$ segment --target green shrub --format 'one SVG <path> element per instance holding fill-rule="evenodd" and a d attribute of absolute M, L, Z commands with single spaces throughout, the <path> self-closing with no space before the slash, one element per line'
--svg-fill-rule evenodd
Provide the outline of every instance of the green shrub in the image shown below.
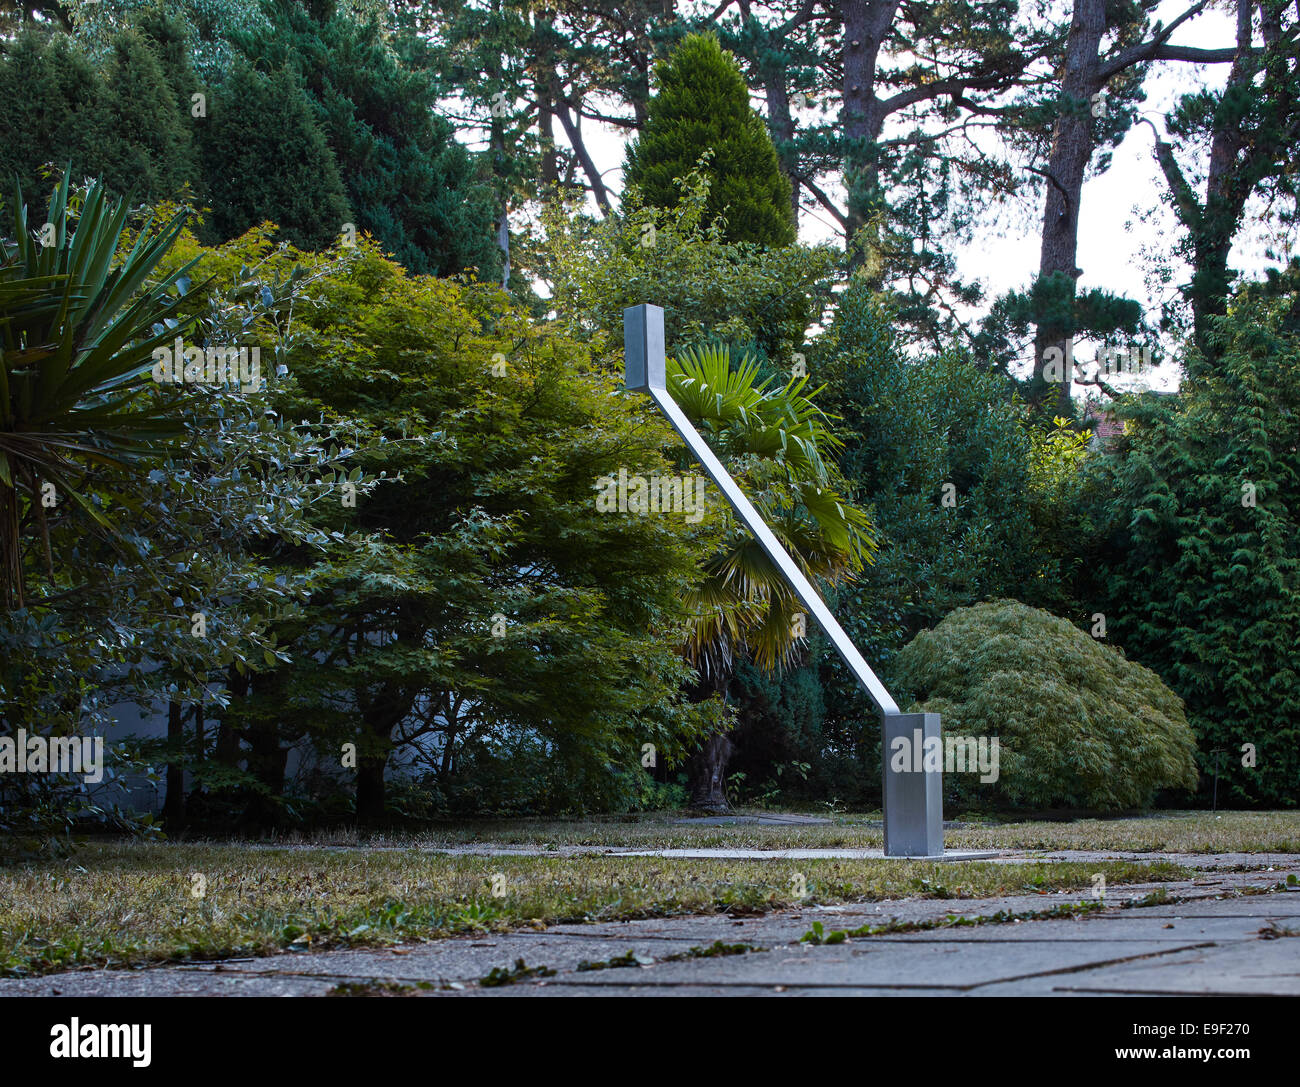
<path fill-rule="evenodd" d="M 241 59 L 213 98 L 201 132 L 202 158 L 212 212 L 206 234 L 217 242 L 233 238 L 266 220 L 276 223 L 284 239 L 303 249 L 326 248 L 339 237 L 344 223 L 352 219 L 336 161 L 310 100 L 294 70 L 288 65 L 265 74 Z"/>
<path fill-rule="evenodd" d="M 261 62 L 269 69 L 294 66 L 326 141 L 357 229 L 373 234 L 385 252 L 412 273 L 450 275 L 475 266 L 482 280 L 499 280 L 500 255 L 493 235 L 494 199 L 469 152 L 457 141 L 454 125 L 441 114 L 442 89 L 427 66 L 430 61 L 424 41 L 403 33 L 389 34 L 371 17 L 359 15 L 341 5 L 304 5 L 295 0 L 275 0 L 262 8 L 268 19 L 238 41 L 249 62 Z M 299 168 L 295 157 L 259 158 L 258 167 L 284 184 L 293 184 Z M 243 118 L 241 123 L 257 129 L 257 119 Z M 328 228 L 337 234 L 340 224 L 328 222 Z"/>
<path fill-rule="evenodd" d="M 1148 806 L 1160 789 L 1194 789 L 1197 783 L 1194 740 L 1180 700 L 1154 673 L 1058 617 L 1012 600 L 1000 600 L 955 610 L 932 630 L 920 633 L 898 656 L 896 672 L 902 688 L 916 697 L 915 711 L 941 713 L 945 735 L 1000 737 L 999 777 L 995 783 L 981 783 L 977 774 L 948 775 L 946 794 L 962 806 L 1010 805 L 1039 808 L 1060 807 L 1112 810 Z"/>

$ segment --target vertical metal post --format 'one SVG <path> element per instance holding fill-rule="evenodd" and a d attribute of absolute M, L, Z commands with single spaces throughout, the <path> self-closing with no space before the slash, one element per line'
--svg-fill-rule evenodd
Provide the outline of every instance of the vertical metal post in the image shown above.
<path fill-rule="evenodd" d="M 903 714 L 886 714 L 883 719 L 882 746 L 883 803 L 885 815 L 884 845 L 886 856 L 930 857 L 943 855 L 941 766 L 943 751 L 939 714 L 930 713 Z"/>

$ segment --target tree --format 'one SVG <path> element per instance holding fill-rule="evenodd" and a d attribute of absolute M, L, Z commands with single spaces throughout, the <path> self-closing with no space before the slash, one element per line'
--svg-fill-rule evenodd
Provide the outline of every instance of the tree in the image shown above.
<path fill-rule="evenodd" d="M 0 148 L 0 170 L 17 177 L 27 192 L 45 187 L 44 166 L 52 162 L 61 167 L 70 163 L 76 176 L 96 175 L 109 193 L 150 203 L 175 197 L 198 180 L 197 161 L 190 133 L 179 112 L 168 74 L 183 82 L 193 77 L 186 62 L 166 73 L 146 38 L 129 28 L 116 35 L 107 56 L 99 63 L 66 37 L 41 30 L 27 30 L 11 41 L 0 43 L 0 125 L 8 135 Z"/>
<path fill-rule="evenodd" d="M 999 597 L 1013 597 L 1073 618 L 1083 619 L 1076 592 L 1078 518 L 1081 436 L 1058 432 L 1049 439 L 1032 425 L 1009 377 L 983 368 L 959 351 L 915 357 L 901 347 L 892 309 L 859 277 L 840 298 L 834 321 L 809 354 L 809 371 L 827 384 L 822 403 L 837 419 L 846 446 L 838 461 L 854 499 L 870 510 L 878 544 L 874 560 L 853 582 L 837 590 L 836 613 L 845 629 L 888 686 L 894 681 L 896 656 L 917 633 L 933 627 L 955 609 Z M 856 750 L 863 775 L 876 787 L 879 744 L 867 744 L 861 727 L 875 712 L 830 648 L 823 650 L 818 668 L 823 689 L 825 730 Z"/>
<path fill-rule="evenodd" d="M 686 38 L 657 69 L 658 90 L 648 105 L 646 123 L 628 149 L 624 181 L 640 190 L 645 204 L 673 208 L 683 199 L 677 181 L 688 176 L 707 154 L 705 170 L 710 182 L 706 221 L 724 218 L 726 240 L 784 247 L 796 239 L 789 181 L 782 175 L 776 151 L 760 118 L 749 106 L 749 93 L 736 61 L 723 51 L 715 36 L 697 35 Z"/>
<path fill-rule="evenodd" d="M 1092 298 L 1075 302 L 1076 280 L 1084 273 L 1077 266 L 1077 247 L 1081 197 L 1085 173 L 1102 138 L 1117 142 L 1133 122 L 1135 105 L 1141 96 L 1141 67 L 1153 61 L 1220 62 L 1232 59 L 1233 51 L 1174 46 L 1168 41 L 1175 31 L 1206 8 L 1206 0 L 1195 3 L 1168 24 L 1149 28 L 1145 16 L 1152 3 L 1110 5 L 1104 0 L 1076 0 L 1061 66 L 1059 87 L 1046 170 L 1036 170 L 1046 178 L 1039 270 L 1034 290 L 1038 298 L 1033 370 L 1027 393 L 1032 403 L 1042 403 L 1050 414 L 1073 416 L 1071 399 L 1072 365 L 1055 377 L 1047 375 L 1049 349 L 1056 348 L 1062 358 L 1072 357 L 1073 334 L 1082 328 L 1107 337 L 1122 328 L 1132 333 L 1132 322 L 1117 315 L 1094 319 L 1104 309 Z M 1102 44 L 1109 31 L 1115 35 L 1115 46 L 1103 53 Z M 1123 309 L 1123 301 L 1110 294 L 1106 299 L 1110 309 Z"/>
<path fill-rule="evenodd" d="M 444 91 L 457 94 L 461 102 L 453 123 L 471 139 L 478 135 L 487 146 L 477 165 L 485 176 L 491 226 L 496 248 L 491 278 L 523 299 L 526 295 L 522 276 L 513 276 L 521 261 L 511 234 L 510 214 L 528 197 L 549 198 L 558 186 L 560 170 L 554 135 L 554 120 L 563 121 L 603 210 L 610 206 L 604 184 L 581 138 L 581 105 L 575 120 L 566 88 L 573 56 L 592 51 L 578 35 L 556 30 L 556 12 L 551 4 L 534 12 L 528 0 L 425 0 L 398 16 L 402 27 L 411 32 L 409 40 L 436 43 L 420 51 L 440 80 Z M 570 169 L 566 183 L 575 181 Z"/>
<path fill-rule="evenodd" d="M 620 343 L 624 308 L 650 301 L 664 308 L 666 333 L 673 342 L 689 347 L 711 341 L 724 342 L 753 354 L 765 366 L 765 376 L 781 371 L 788 374 L 805 345 L 807 331 L 824 313 L 837 258 L 831 246 L 766 248 L 727 241 L 719 223 L 705 225 L 711 185 L 702 170 L 691 171 L 680 203 L 671 210 L 642 206 L 629 198 L 621 212 L 589 228 L 584 219 L 567 217 L 559 207 L 544 216 L 547 238 L 541 267 L 552 287 L 554 311 L 575 336 L 601 332 Z M 615 370 L 622 364 L 613 358 L 607 364 Z"/>
<path fill-rule="evenodd" d="M 1236 0 L 1236 45 L 1220 52 L 1233 64 L 1223 92 L 1202 91 L 1184 96 L 1166 119 L 1172 141 L 1155 138 L 1155 156 L 1167 183 L 1172 207 L 1186 234 L 1179 247 L 1192 265 L 1192 279 L 1183 292 L 1191 308 L 1198 351 L 1188 361 L 1195 365 L 1213 365 L 1219 340 L 1214 334 L 1215 319 L 1226 312 L 1234 275 L 1228 264 L 1233 241 L 1242 226 L 1250 198 L 1260 196 L 1271 206 L 1282 205 L 1281 223 L 1294 225 L 1297 194 L 1295 178 L 1300 137 L 1300 16 L 1281 0 Z M 1178 149 L 1202 151 L 1205 165 L 1180 164 Z M 1257 12 L 1262 46 L 1255 46 L 1254 18 Z"/>
<path fill-rule="evenodd" d="M 293 70 L 285 65 L 266 75 L 239 60 L 211 100 L 200 137 L 207 196 L 213 207 L 206 234 L 221 241 L 232 238 L 265 221 L 275 222 L 289 241 L 306 249 L 325 248 L 340 236 L 351 217 L 336 162 L 313 108 Z"/>
<path fill-rule="evenodd" d="M 762 88 L 766 109 L 766 122 L 780 160 L 782 171 L 791 184 L 791 206 L 797 222 L 803 188 L 816 189 L 812 174 L 820 173 L 830 164 L 825 141 L 797 130 L 796 106 L 809 101 L 817 92 L 826 90 L 824 80 L 819 79 L 822 56 L 817 27 L 812 23 L 813 5 L 802 5 L 790 12 L 788 6 L 777 12 L 771 21 L 759 18 L 748 3 L 742 3 L 739 28 L 726 21 L 717 29 L 724 47 L 749 64 L 755 83 Z"/>
<path fill-rule="evenodd" d="M 833 54 L 824 66 L 840 80 L 842 141 L 840 147 L 847 198 L 843 221 L 849 255 L 881 283 L 898 252 L 880 251 L 877 237 L 887 220 L 891 165 L 912 148 L 927 156 L 952 151 L 948 136 L 960 138 L 991 98 L 1031 77 L 1033 66 L 1049 46 L 1056 28 L 1019 21 L 1016 5 L 973 3 L 946 5 L 905 4 L 895 0 L 837 0 L 826 7 L 834 32 L 826 37 Z M 887 119 L 908 117 L 918 106 L 933 109 L 942 123 L 939 138 L 917 125 L 895 138 L 883 138 Z M 867 227 L 867 237 L 857 237 Z"/>
<path fill-rule="evenodd" d="M 862 790 L 852 744 L 840 745 L 840 737 L 828 733 L 825 726 L 823 690 L 818 673 L 821 633 L 811 630 L 804 660 L 780 673 L 766 672 L 747 660 L 739 661 L 728 693 L 735 708 L 735 725 L 731 737 L 735 749 L 728 765 L 728 793 L 734 802 L 739 778 L 741 802 L 750 797 L 762 800 L 777 796 L 782 804 L 803 801 L 859 800 Z"/>
<path fill-rule="evenodd" d="M 494 247 L 492 193 L 478 178 L 476 165 L 440 111 L 441 88 L 430 72 L 429 46 L 412 35 L 385 35 L 378 22 L 324 6 L 315 14 L 295 0 L 278 0 L 268 6 L 269 25 L 243 39 L 244 53 L 273 67 L 291 66 L 298 72 L 331 150 L 358 230 L 371 233 L 397 260 L 413 273 L 447 275 L 474 268 L 484 280 L 495 279 L 500 261 Z M 284 160 L 288 172 L 295 160 Z"/>
<path fill-rule="evenodd" d="M 0 166 L 7 178 L 17 178 L 24 191 L 38 191 L 46 186 L 38 168 L 55 158 L 72 159 L 75 169 L 88 169 L 87 152 L 93 153 L 93 141 L 86 139 L 94 125 L 87 126 L 87 119 L 94 118 L 102 102 L 102 79 L 88 59 L 65 39 L 29 29 L 0 44 L 0 124 L 7 136 L 0 144 Z"/>
<path fill-rule="evenodd" d="M 843 234 L 849 268 L 897 297 L 896 319 L 919 341 L 938 351 L 956 336 L 971 337 L 962 313 L 981 301 L 980 286 L 959 279 L 948 239 L 969 237 L 983 208 L 1018 191 L 1025 176 L 983 138 L 983 131 L 1003 126 L 1009 93 L 1043 79 L 1042 64 L 1060 30 L 1039 8 L 1030 19 L 1020 6 L 1004 3 L 901 4 L 895 0 L 845 0 L 822 4 L 736 0 L 740 18 L 724 22 L 724 43 L 746 59 L 754 79 L 765 88 L 769 126 L 785 167 L 810 212 L 829 215 Z M 826 175 L 843 177 L 846 200 L 827 191 Z"/>
<path fill-rule="evenodd" d="M 68 0 L 54 6 L 66 8 L 68 17 L 62 25 L 91 57 L 102 58 L 112 51 L 114 39 L 124 28 L 135 27 L 145 32 L 151 41 L 160 41 L 158 30 L 163 26 L 169 28 L 163 38 L 176 38 L 186 67 L 191 67 L 204 86 L 209 88 L 222 81 L 238 52 L 233 42 L 238 36 L 266 23 L 261 0 L 115 0 L 110 4 L 95 0 Z M 181 84 L 179 68 L 164 66 L 164 70 Z"/>
<path fill-rule="evenodd" d="M 1035 433 L 1008 377 L 982 370 L 954 349 L 936 357 L 910 358 L 899 347 L 891 310 L 858 281 L 841 298 L 833 326 L 817 345 L 813 371 L 826 380 L 826 407 L 840 418 L 846 444 L 840 465 L 860 498 L 874 508 L 882 545 L 876 562 L 848 592 L 856 596 L 850 609 L 890 620 L 860 642 L 871 660 L 886 662 L 917 631 L 934 625 L 954 608 L 996 596 L 1017 595 L 1036 605 L 1069 611 L 1068 582 L 1056 564 L 1060 555 L 1040 538 L 1040 524 L 1055 515 L 1052 501 L 1036 502 L 1041 490 L 1034 476 Z"/>
<path fill-rule="evenodd" d="M 288 743 L 305 736 L 356 785 L 356 814 L 363 822 L 383 819 L 387 808 L 386 774 L 395 756 L 416 759 L 444 794 L 473 789 L 473 772 L 504 750 L 518 750 L 545 774 L 532 788 L 552 809 L 622 801 L 621 792 L 646 742 L 668 763 L 715 717 L 713 709 L 686 705 L 679 694 L 689 673 L 666 630 L 681 630 L 684 592 L 696 567 L 683 519 L 601 511 L 596 502 L 601 477 L 665 471 L 666 426 L 646 419 L 645 405 L 613 396 L 615 380 L 593 373 L 580 343 L 531 322 L 495 288 L 408 275 L 363 240 L 348 267 L 315 283 L 303 341 L 284 360 L 297 381 L 276 406 L 289 420 L 350 420 L 382 440 L 353 457 L 358 469 L 380 481 L 371 494 L 348 502 L 340 483 L 322 529 L 362 533 L 360 545 L 320 563 L 290 548 L 283 559 L 300 565 L 314 587 L 307 607 L 277 630 L 290 665 L 256 677 L 239 709 L 238 726 L 274 770 Z M 310 268 L 327 258 L 285 254 L 270 264 L 301 260 Z M 344 744 L 354 745 L 355 764 L 343 762 Z"/>
<path fill-rule="evenodd" d="M 593 341 L 606 368 L 621 374 L 621 362 L 609 345 L 622 334 L 623 308 L 648 301 L 664 306 L 667 336 L 678 348 L 678 361 L 691 369 L 690 382 L 679 386 L 684 411 L 699 423 L 758 507 L 784 531 L 791 548 L 831 582 L 844 574 L 858 545 L 865 549 L 866 528 L 859 512 L 846 503 L 822 525 L 805 500 L 826 511 L 805 486 L 816 479 L 834 492 L 835 470 L 825 457 L 836 443 L 801 379 L 790 380 L 808 325 L 822 314 L 821 296 L 836 258 L 829 247 L 768 249 L 726 241 L 719 223 L 704 228 L 709 182 L 698 169 L 688 176 L 682 203 L 673 209 L 633 206 L 586 231 L 552 213 L 546 220 L 555 307 L 574 335 Z M 695 688 L 695 696 L 703 699 L 728 689 L 733 664 L 759 649 L 763 671 L 793 661 L 789 629 L 778 620 L 791 601 L 782 579 L 759 552 L 748 531 L 726 516 L 727 539 L 699 542 L 700 552 L 709 557 L 695 577 L 701 616 L 713 624 L 692 639 L 687 652 L 700 665 L 708 657 L 711 670 Z M 731 739 L 718 733 L 694 762 L 695 803 L 721 808 L 727 803 L 723 788 Z M 806 425 L 824 446 L 821 457 L 785 464 L 783 437 L 794 440 Z M 847 534 L 837 534 L 833 526 L 840 516 L 852 526 Z M 750 357 L 732 369 L 732 352 Z"/>
<path fill-rule="evenodd" d="M 244 268 L 222 289 L 190 282 L 194 263 L 201 255 L 178 214 L 161 233 L 148 218 L 105 207 L 99 187 L 62 193 L 52 203 L 50 223 L 61 224 L 47 247 L 32 241 L 21 213 L 0 272 L 0 321 L 5 329 L 6 388 L 14 400 L 0 448 L 20 512 L 19 582 L 22 606 L 0 611 L 0 732 L 66 737 L 105 734 L 114 705 L 168 710 L 170 742 L 106 751 L 105 784 L 111 787 L 115 765 L 142 771 L 166 761 L 169 823 L 184 821 L 183 770 L 193 770 L 196 786 L 211 780 L 203 724 L 228 701 L 222 680 L 226 671 L 252 673 L 278 660 L 271 624 L 291 611 L 303 588 L 301 578 L 266 557 L 270 540 L 311 553 L 339 542 L 308 522 L 303 511 L 324 493 L 315 481 L 337 464 L 337 440 L 327 427 L 291 428 L 276 419 L 244 364 L 238 368 L 242 385 L 203 381 L 179 385 L 149 380 L 160 347 L 171 353 L 177 338 L 205 354 L 251 343 L 273 360 L 292 335 L 292 302 L 303 283 L 301 274 L 277 279 Z M 22 776 L 4 802 L 17 808 L 19 825 L 54 827 L 87 818 L 132 826 L 78 781 L 36 781 Z M 96 382 L 64 416 L 52 415 L 49 406 L 90 380 Z M 72 299 L 66 341 L 44 312 L 64 309 Z M 231 768 L 224 779 L 257 790 L 260 781 Z M 183 736 L 186 717 L 195 720 L 193 745 Z"/>
<path fill-rule="evenodd" d="M 1187 369 L 1198 376 L 1186 382 L 1176 398 L 1149 395 L 1122 400 L 1117 410 L 1130 430 L 1116 454 L 1101 463 L 1103 490 L 1093 552 L 1085 569 L 1095 572 L 1091 610 L 1104 614 L 1109 634 L 1132 656 L 1157 672 L 1186 702 L 1188 718 L 1199 740 L 1202 771 L 1210 775 L 1221 760 L 1227 794 L 1242 802 L 1294 806 L 1300 771 L 1300 682 L 1291 661 L 1300 638 L 1300 524 L 1300 464 L 1295 421 L 1300 410 L 1300 346 L 1285 324 L 1295 298 L 1253 287 L 1240 293 L 1224 316 L 1212 322 L 1216 368 L 1194 361 Z"/>
<path fill-rule="evenodd" d="M 196 188 L 198 181 L 198 165 L 189 113 L 179 111 L 175 87 L 186 89 L 195 83 L 188 57 L 171 49 L 166 69 L 161 56 L 154 52 L 158 45 L 132 27 L 116 36 L 105 72 L 103 113 L 105 142 L 94 172 L 114 180 L 122 192 L 149 203 L 179 197 L 185 187 Z M 181 108 L 189 105 L 187 95 Z"/>
<path fill-rule="evenodd" d="M 459 128 L 483 131 L 491 153 L 491 170 L 504 198 L 552 200 L 556 195 L 589 192 L 602 216 L 612 211 L 611 193 L 589 150 L 582 123 L 591 119 L 629 132 L 645 123 L 655 51 L 686 33 L 686 25 L 674 21 L 673 0 L 632 0 L 616 7 L 587 5 L 579 0 L 552 0 L 540 8 L 522 0 L 429 0 L 418 5 L 410 23 L 423 37 L 435 41 L 439 75 L 463 96 Z M 632 112 L 605 107 L 603 98 L 626 104 Z M 560 130 L 569 147 L 556 140 Z"/>
<path fill-rule="evenodd" d="M 196 317 L 194 337 L 208 354 L 241 344 L 239 382 L 160 387 L 171 412 L 187 429 L 185 450 L 159 461 L 146 477 L 134 521 L 153 568 L 184 575 L 179 584 L 165 577 L 161 585 L 133 584 L 139 573 L 98 565 L 94 554 L 82 558 L 105 586 L 115 586 L 149 610 L 149 630 L 134 635 L 140 650 L 100 684 L 143 705 L 166 703 L 169 739 L 161 754 L 142 744 L 141 755 L 166 755 L 169 823 L 182 824 L 187 807 L 181 772 L 189 769 L 200 816 L 223 816 L 232 791 L 245 820 L 259 826 L 277 821 L 282 813 L 285 765 L 275 730 L 262 722 L 247 723 L 243 713 L 247 688 L 290 657 L 276 639 L 285 622 L 297 614 L 311 584 L 300 560 L 309 555 L 319 560 L 365 546 L 355 532 L 322 530 L 318 509 L 337 500 L 328 483 L 345 477 L 358 495 L 374 486 L 351 463 L 362 440 L 358 425 L 287 421 L 272 408 L 272 398 L 295 383 L 282 362 L 301 341 L 300 313 L 307 295 L 332 266 L 285 265 L 286 245 L 272 246 L 271 228 L 255 230 L 217 253 L 201 249 L 188 233 L 177 242 L 175 260 L 195 259 L 208 280 L 186 296 L 185 312 Z M 131 630 L 135 621 L 130 611 L 117 621 Z M 248 355 L 263 359 L 247 374 Z M 185 723 L 193 722 L 193 740 L 185 735 Z"/>

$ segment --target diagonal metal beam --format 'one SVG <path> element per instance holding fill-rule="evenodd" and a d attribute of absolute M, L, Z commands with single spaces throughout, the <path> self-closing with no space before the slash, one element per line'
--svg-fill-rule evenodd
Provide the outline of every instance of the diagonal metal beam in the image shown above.
<path fill-rule="evenodd" d="M 625 383 L 628 389 L 648 393 L 763 548 L 765 553 L 781 572 L 804 607 L 811 613 L 881 714 L 901 712 L 890 694 L 868 665 L 814 587 L 785 549 L 667 390 L 663 310 L 658 306 L 643 305 L 625 309 Z"/>
<path fill-rule="evenodd" d="M 647 393 L 687 445 L 834 646 L 877 709 L 881 719 L 884 834 L 884 851 L 887 856 L 942 857 L 943 851 L 941 773 L 922 769 L 920 760 L 891 758 L 891 752 L 919 750 L 923 743 L 941 743 L 939 714 L 902 714 L 891 695 L 860 654 L 817 591 L 785 549 L 667 390 L 664 314 L 659 306 L 641 305 L 625 309 L 625 385 L 629 390 Z"/>

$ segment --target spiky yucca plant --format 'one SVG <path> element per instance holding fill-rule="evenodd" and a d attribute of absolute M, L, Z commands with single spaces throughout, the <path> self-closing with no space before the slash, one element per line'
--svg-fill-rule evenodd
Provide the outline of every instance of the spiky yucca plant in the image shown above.
<path fill-rule="evenodd" d="M 123 201 L 109 202 L 98 182 L 89 186 L 75 216 L 70 205 L 70 177 L 66 171 L 51 199 L 47 221 L 33 231 L 20 187 L 14 189 L 11 238 L 0 241 L 0 610 L 24 606 L 22 551 L 25 511 L 37 525 L 43 524 L 42 485 L 52 483 L 59 497 L 73 500 L 97 525 L 109 530 L 110 523 L 85 482 L 88 468 L 123 469 L 181 435 L 181 426 L 167 415 L 165 401 L 150 394 L 147 378 L 154 348 L 166 344 L 182 330 L 173 317 L 182 301 L 181 285 L 192 264 L 151 281 L 157 267 L 185 225 L 183 212 L 153 233 L 147 224 L 129 251 L 118 253 L 129 210 Z"/>

